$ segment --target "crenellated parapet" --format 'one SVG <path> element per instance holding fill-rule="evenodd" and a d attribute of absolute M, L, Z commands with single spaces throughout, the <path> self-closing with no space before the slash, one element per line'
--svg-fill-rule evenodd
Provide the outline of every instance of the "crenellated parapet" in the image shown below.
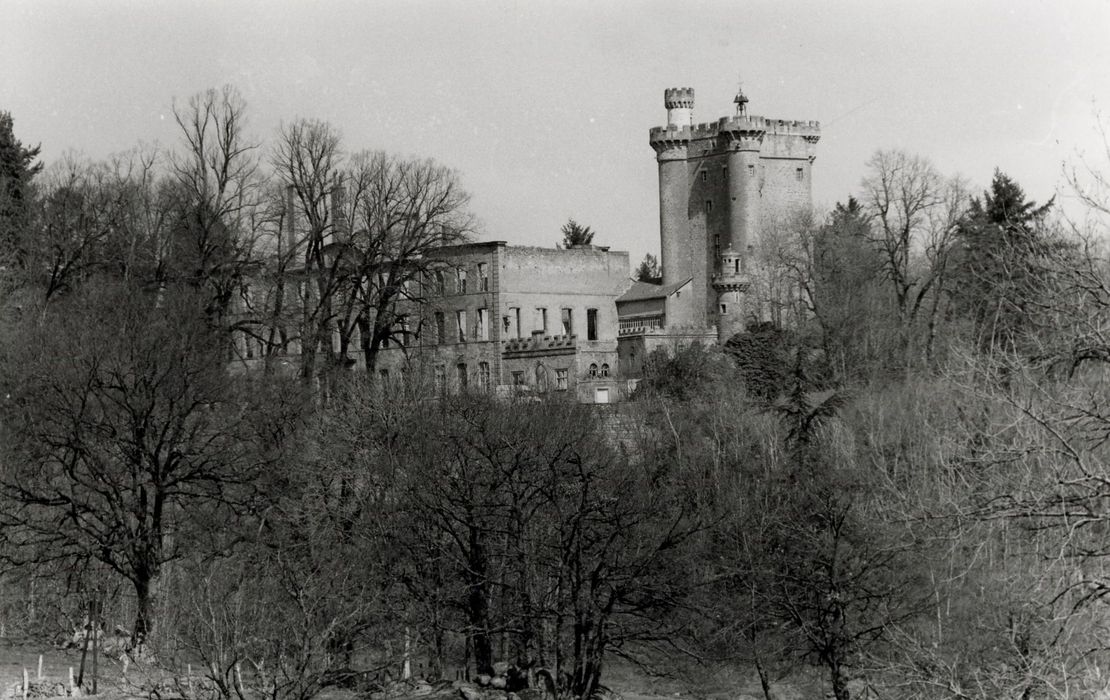
<path fill-rule="evenodd" d="M 671 125 L 651 128 L 649 132 L 649 142 L 658 153 L 660 148 L 659 144 L 686 144 L 692 141 L 707 139 L 733 138 L 733 134 L 747 139 L 762 138 L 767 135 L 795 136 L 803 138 L 808 144 L 815 144 L 820 138 L 820 122 L 812 120 L 786 120 L 744 115 L 724 117 L 716 121 L 687 126 L 679 126 Z"/>
<path fill-rule="evenodd" d="M 576 352 L 577 342 L 577 335 L 564 335 L 546 336 L 537 331 L 531 337 L 510 339 L 503 342 L 502 353 L 505 358 L 513 357 L 517 358 L 535 355 L 572 354 Z"/>
<path fill-rule="evenodd" d="M 680 88 L 669 88 L 664 90 L 664 100 L 666 109 L 692 109 L 694 105 L 694 89 L 689 87 L 682 87 Z"/>
<path fill-rule="evenodd" d="M 686 159 L 687 155 L 687 149 L 690 139 L 690 127 L 681 127 L 670 126 L 652 129 L 649 138 L 649 143 L 656 153 L 657 160 L 661 161 Z"/>
<path fill-rule="evenodd" d="M 712 276 L 711 281 L 712 286 L 715 291 L 720 294 L 730 292 L 746 292 L 750 288 L 751 282 L 750 278 L 746 273 L 720 272 Z"/>

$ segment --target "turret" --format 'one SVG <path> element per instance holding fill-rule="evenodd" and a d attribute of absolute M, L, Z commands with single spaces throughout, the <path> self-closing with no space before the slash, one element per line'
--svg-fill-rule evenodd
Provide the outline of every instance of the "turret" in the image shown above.
<path fill-rule="evenodd" d="M 694 89 L 688 88 L 669 88 L 665 90 L 664 95 L 665 106 L 667 110 L 667 126 L 680 128 L 692 126 L 692 112 L 694 104 Z"/>
<path fill-rule="evenodd" d="M 720 256 L 717 262 L 717 269 L 711 280 L 712 286 L 716 293 L 717 305 L 716 317 L 717 321 L 718 341 L 723 344 L 736 334 L 743 331 L 744 318 L 743 297 L 750 287 L 750 282 L 742 256 L 730 245 Z"/>

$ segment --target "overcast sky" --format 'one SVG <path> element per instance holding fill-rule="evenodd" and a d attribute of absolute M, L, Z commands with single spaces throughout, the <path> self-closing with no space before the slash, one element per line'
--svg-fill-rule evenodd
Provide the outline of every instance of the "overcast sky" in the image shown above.
<path fill-rule="evenodd" d="M 340 127 L 347 150 L 378 149 L 433 158 L 460 171 L 483 225 L 482 239 L 551 246 L 568 216 L 595 228 L 598 242 L 631 251 L 633 262 L 658 247 L 657 170 L 647 139 L 648 128 L 665 123 L 663 88 L 686 85 L 696 89 L 695 122 L 727 115 L 740 78 L 754 114 L 775 118 L 819 120 L 823 126 L 814 173 L 815 204 L 825 208 L 857 191 L 869 156 L 879 148 L 899 148 L 929 157 L 947 174 L 961 173 L 982 189 L 996 166 L 1016 178 L 1034 200 L 1047 200 L 1061 183 L 1063 163 L 1100 149 L 1095 112 L 1110 116 L 1110 4 L 1107 0 L 946 2 L 744 0 L 733 2 L 505 2 L 422 0 L 412 2 L 84 1 L 0 0 L 0 110 L 12 111 L 18 138 L 41 147 L 48 162 L 72 148 L 96 159 L 145 141 L 176 142 L 171 105 L 205 88 L 233 83 L 248 101 L 250 126 L 260 140 L 270 140 L 282 120 L 314 116 Z"/>

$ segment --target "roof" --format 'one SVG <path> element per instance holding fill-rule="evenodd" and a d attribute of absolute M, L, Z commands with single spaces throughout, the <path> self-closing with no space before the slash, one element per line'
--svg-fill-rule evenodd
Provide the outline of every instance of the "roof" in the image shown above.
<path fill-rule="evenodd" d="M 664 298 L 672 294 L 689 283 L 693 278 L 689 278 L 681 282 L 673 283 L 669 285 L 659 285 L 641 281 L 637 281 L 621 296 L 617 298 L 616 303 L 628 302 L 660 298 Z"/>

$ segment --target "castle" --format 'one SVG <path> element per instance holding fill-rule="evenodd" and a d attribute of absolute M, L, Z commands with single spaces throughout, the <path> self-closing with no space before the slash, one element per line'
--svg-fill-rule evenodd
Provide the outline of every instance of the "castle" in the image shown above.
<path fill-rule="evenodd" d="M 417 365 L 437 392 L 479 389 L 503 393 L 560 392 L 581 402 L 604 403 L 625 399 L 642 373 L 644 360 L 654 350 L 689 343 L 723 343 L 759 314 L 745 298 L 750 286 L 751 246 L 763 226 L 811 203 L 811 170 L 820 133 L 818 122 L 771 119 L 747 114 L 747 98 L 741 93 L 735 97 L 736 113 L 709 123 L 693 124 L 694 90 L 674 87 L 663 93 L 668 124 L 650 129 L 649 141 L 658 163 L 662 284 L 631 280 L 628 253 L 590 245 L 556 249 L 516 246 L 499 241 L 450 246 L 435 250 L 430 261 L 429 298 L 401 313 L 405 343 L 382 349 L 376 370 L 383 381 L 406 378 Z"/>
<path fill-rule="evenodd" d="M 745 294 L 749 288 L 752 243 L 763 225 L 812 204 L 812 166 L 820 133 L 819 122 L 772 119 L 747 114 L 747 97 L 741 92 L 735 96 L 736 113 L 709 123 L 693 124 L 694 91 L 690 88 L 672 88 L 664 91 L 667 125 L 650 129 L 649 140 L 658 162 L 662 285 L 638 282 L 616 300 L 620 330 L 620 363 L 626 375 L 638 377 L 644 357 L 657 347 L 684 342 L 726 342 L 759 313 L 745 306 Z"/>

